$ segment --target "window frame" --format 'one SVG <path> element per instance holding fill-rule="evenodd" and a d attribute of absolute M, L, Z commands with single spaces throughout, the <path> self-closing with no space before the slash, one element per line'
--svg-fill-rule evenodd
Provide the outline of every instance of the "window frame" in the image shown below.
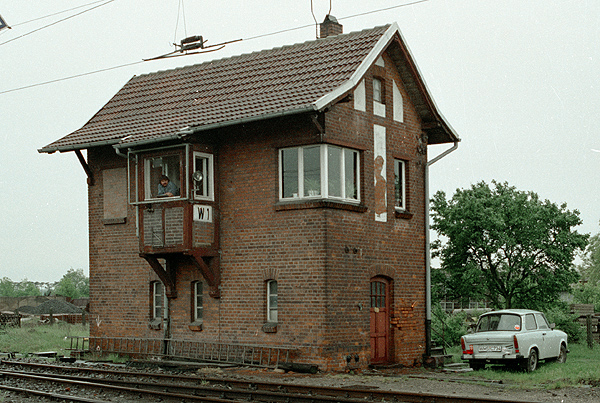
<path fill-rule="evenodd" d="M 203 322 L 203 295 L 204 287 L 202 281 L 195 281 L 191 284 L 193 284 L 193 314 L 192 316 L 193 322 Z"/>
<path fill-rule="evenodd" d="M 214 158 L 213 154 L 205 153 L 206 152 L 193 151 L 192 156 L 192 181 L 191 185 L 192 197 L 195 200 L 199 200 L 214 201 Z M 198 171 L 196 164 L 198 159 L 202 159 L 206 162 L 203 166 L 207 172 L 207 180 L 203 182 L 203 189 L 208 194 L 204 195 L 196 195 L 196 182 L 193 178 L 195 172 Z"/>
<path fill-rule="evenodd" d="M 403 212 L 407 211 L 407 202 L 406 198 L 407 194 L 406 172 L 407 168 L 407 161 L 399 158 L 394 158 L 394 206 L 396 211 Z M 401 185 L 399 190 L 398 185 L 396 178 L 399 176 L 401 180 Z M 401 202 L 398 206 L 398 195 L 399 191 L 401 194 Z"/>
<path fill-rule="evenodd" d="M 175 151 L 163 150 L 165 151 L 148 154 L 142 157 L 143 177 L 142 175 L 143 191 L 142 202 L 155 201 L 167 201 L 185 198 L 185 185 L 186 181 L 185 172 L 185 165 L 184 154 L 179 151 Z M 155 197 L 152 196 L 153 190 L 157 188 L 159 181 L 152 183 L 151 164 L 152 160 L 160 158 L 167 158 L 169 157 L 175 157 L 179 159 L 179 167 L 178 178 L 175 179 L 178 183 L 179 195 L 159 197 L 157 194 Z M 168 176 L 171 182 L 176 183 L 174 180 L 173 175 L 168 172 L 166 173 L 161 173 Z"/>
<path fill-rule="evenodd" d="M 361 166 L 360 151 L 346 147 L 328 144 L 313 144 L 302 146 L 282 148 L 279 151 L 279 201 L 286 201 L 308 200 L 325 199 L 331 199 L 356 204 L 360 203 L 361 197 Z M 306 194 L 305 185 L 308 179 L 305 176 L 305 151 L 314 148 L 319 148 L 319 179 L 320 181 L 318 194 Z M 285 177 L 286 173 L 284 170 L 284 153 L 289 152 L 296 150 L 296 161 L 297 163 L 296 170 L 291 172 L 295 174 L 295 182 L 293 189 L 297 191 L 292 193 L 292 196 L 284 196 Z M 340 196 L 331 194 L 330 189 L 330 169 L 331 169 L 329 153 L 329 149 L 335 149 L 340 151 L 339 158 L 339 184 Z M 356 197 L 347 197 L 349 183 L 347 176 L 348 169 L 346 168 L 347 156 L 353 161 L 354 167 L 350 168 L 353 172 L 353 177 L 352 189 L 355 193 Z"/>
<path fill-rule="evenodd" d="M 152 319 L 156 320 L 159 319 L 167 319 L 167 305 L 168 301 L 166 295 L 165 288 L 163 283 L 159 281 L 152 281 Z M 162 299 L 161 304 L 158 304 L 157 297 Z"/>
<path fill-rule="evenodd" d="M 266 318 L 268 323 L 278 323 L 278 284 L 277 280 L 266 280 Z M 274 283 L 276 290 L 273 294 L 271 287 Z M 274 307 L 271 301 L 274 296 L 275 303 Z"/>

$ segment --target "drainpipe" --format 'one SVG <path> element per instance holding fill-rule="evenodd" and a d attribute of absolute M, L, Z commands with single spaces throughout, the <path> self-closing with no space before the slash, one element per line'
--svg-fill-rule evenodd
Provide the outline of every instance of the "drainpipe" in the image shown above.
<path fill-rule="evenodd" d="M 432 312 L 431 301 L 431 271 L 430 240 L 429 207 L 430 203 L 429 196 L 429 167 L 458 148 L 458 141 L 455 141 L 453 146 L 450 148 L 426 163 L 425 176 L 425 199 L 427 204 L 425 210 L 425 243 L 426 277 L 426 321 L 425 325 L 426 337 L 426 357 L 431 357 L 431 353 L 432 349 L 431 344 L 431 316 Z"/>

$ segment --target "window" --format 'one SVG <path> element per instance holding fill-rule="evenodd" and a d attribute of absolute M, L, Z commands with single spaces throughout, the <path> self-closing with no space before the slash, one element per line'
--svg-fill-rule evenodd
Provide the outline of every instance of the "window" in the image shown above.
<path fill-rule="evenodd" d="M 378 116 L 385 117 L 385 102 L 384 85 L 384 81 L 375 77 L 373 80 L 373 113 Z"/>
<path fill-rule="evenodd" d="M 151 199 L 169 197 L 176 197 L 180 195 L 181 183 L 181 158 L 179 154 L 173 155 L 166 155 L 146 158 L 144 167 L 145 199 Z"/>
<path fill-rule="evenodd" d="M 394 172 L 395 194 L 395 210 L 406 210 L 406 162 L 402 160 L 396 159 L 394 162 Z"/>
<path fill-rule="evenodd" d="M 336 198 L 351 201 L 358 201 L 360 192 L 359 183 L 359 156 L 357 151 L 330 145 L 315 145 L 280 150 L 280 199 L 311 198 Z"/>
<path fill-rule="evenodd" d="M 203 317 L 203 286 L 202 282 L 198 281 L 193 283 L 193 296 L 194 300 L 193 313 L 193 321 L 198 322 L 202 321 Z"/>
<path fill-rule="evenodd" d="M 277 281 L 273 280 L 269 280 L 267 283 L 267 322 L 277 322 L 277 316 L 278 312 L 277 307 L 278 298 L 277 289 Z"/>
<path fill-rule="evenodd" d="M 374 80 L 373 78 L 373 100 L 380 103 L 383 103 L 382 82 L 380 79 L 375 78 Z"/>
<path fill-rule="evenodd" d="M 166 313 L 167 300 L 166 295 L 164 291 L 164 286 L 160 281 L 152 282 L 153 311 L 153 319 L 157 319 L 166 318 L 167 311 Z"/>
<path fill-rule="evenodd" d="M 213 162 L 213 155 L 198 152 L 194 152 L 193 181 L 193 193 L 195 199 L 210 200 L 214 200 L 214 185 Z"/>
<path fill-rule="evenodd" d="M 536 321 L 533 314 L 527 314 L 525 317 L 525 326 L 527 330 L 533 330 L 537 329 L 537 326 Z"/>
<path fill-rule="evenodd" d="M 544 315 L 540 313 L 536 313 L 535 316 L 537 322 L 540 330 L 546 330 L 550 329 L 550 327 Z"/>

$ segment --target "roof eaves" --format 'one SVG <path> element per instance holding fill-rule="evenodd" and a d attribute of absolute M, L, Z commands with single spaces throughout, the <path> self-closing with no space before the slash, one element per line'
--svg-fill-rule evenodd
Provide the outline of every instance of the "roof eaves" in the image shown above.
<path fill-rule="evenodd" d="M 338 87 L 333 91 L 321 97 L 321 98 L 314 102 L 315 110 L 321 111 L 332 105 L 334 103 L 357 85 L 370 67 L 388 45 L 393 38 L 396 32 L 400 33 L 398 24 L 394 22 L 381 37 L 353 74 L 345 83 Z"/>
<path fill-rule="evenodd" d="M 93 147 L 96 147 L 108 145 L 113 145 L 118 143 L 119 139 L 114 140 L 109 140 L 92 142 L 75 144 L 71 144 L 67 146 L 58 146 L 52 147 L 49 145 L 42 148 L 38 149 L 38 153 L 46 153 L 51 154 L 57 152 L 66 152 L 85 149 Z"/>
<path fill-rule="evenodd" d="M 233 120 L 192 127 L 187 127 L 182 129 L 176 133 L 158 138 L 138 140 L 139 141 L 123 141 L 125 138 L 119 143 L 114 145 L 114 148 L 119 149 L 136 147 L 156 143 L 181 139 L 187 136 L 193 135 L 200 132 L 232 126 L 280 117 L 300 114 L 315 111 L 315 105 L 311 104 L 304 107 L 290 110 L 276 112 L 264 115 L 259 115 Z"/>

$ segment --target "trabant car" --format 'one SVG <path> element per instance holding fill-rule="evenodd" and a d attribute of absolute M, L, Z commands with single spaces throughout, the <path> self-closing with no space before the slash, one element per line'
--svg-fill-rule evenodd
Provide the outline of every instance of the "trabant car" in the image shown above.
<path fill-rule="evenodd" d="M 553 329 L 554 325 L 549 325 L 543 313 L 537 311 L 520 309 L 511 309 L 488 312 L 480 316 L 474 333 L 468 334 L 461 337 L 462 357 L 474 370 L 483 369 L 486 364 L 511 364 L 519 366 L 528 372 L 534 371 L 537 367 L 539 360 L 556 360 L 562 363 L 566 361 L 568 351 L 567 334 L 562 331 Z"/>

